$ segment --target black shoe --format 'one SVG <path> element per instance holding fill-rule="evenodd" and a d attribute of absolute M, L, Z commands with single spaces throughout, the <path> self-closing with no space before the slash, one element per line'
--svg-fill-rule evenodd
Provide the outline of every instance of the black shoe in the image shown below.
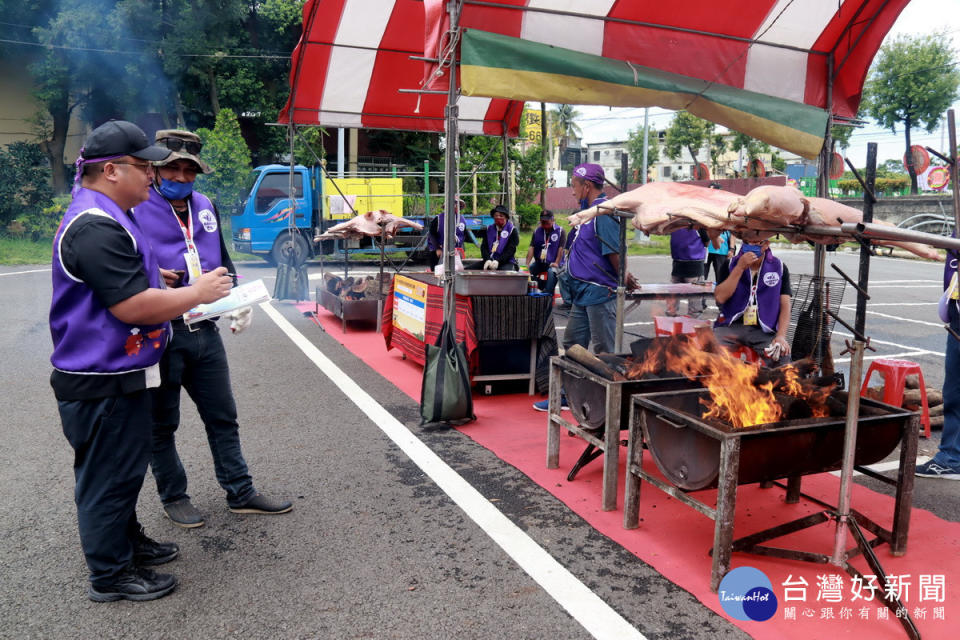
<path fill-rule="evenodd" d="M 140 567 L 160 565 L 171 561 L 178 557 L 179 553 L 179 546 L 175 543 L 164 543 L 158 542 L 148 537 L 145 533 L 143 527 L 140 527 L 139 531 L 135 534 L 132 541 L 134 550 L 133 558 L 134 564 Z"/>
<path fill-rule="evenodd" d="M 89 586 L 88 595 L 90 599 L 96 602 L 109 602 L 123 599 L 135 601 L 146 601 L 161 598 L 174 590 L 177 584 L 176 578 L 169 574 L 159 574 L 152 570 L 143 568 L 129 567 L 119 574 L 113 583 L 101 587 Z"/>
<path fill-rule="evenodd" d="M 293 506 L 291 502 L 287 501 L 282 502 L 273 500 L 260 493 L 257 493 L 243 505 L 238 507 L 229 507 L 230 511 L 237 513 L 262 514 L 279 514 L 286 513 L 292 510 Z"/>
<path fill-rule="evenodd" d="M 202 515 L 192 504 L 188 498 L 184 498 L 163 506 L 165 514 L 173 523 L 181 527 L 188 528 L 196 528 L 204 525 L 204 519 Z"/>

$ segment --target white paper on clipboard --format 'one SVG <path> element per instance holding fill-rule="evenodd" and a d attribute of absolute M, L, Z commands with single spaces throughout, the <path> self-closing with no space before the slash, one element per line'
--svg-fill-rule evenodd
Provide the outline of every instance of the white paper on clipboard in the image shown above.
<path fill-rule="evenodd" d="M 233 288 L 227 296 L 213 303 L 201 304 L 183 314 L 183 320 L 188 325 L 244 307 L 271 300 L 270 295 L 262 280 L 260 279 Z"/>

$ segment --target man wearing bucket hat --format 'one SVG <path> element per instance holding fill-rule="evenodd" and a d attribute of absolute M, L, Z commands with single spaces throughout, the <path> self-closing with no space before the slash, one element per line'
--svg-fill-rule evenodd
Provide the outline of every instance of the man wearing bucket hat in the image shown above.
<path fill-rule="evenodd" d="M 152 161 L 162 161 L 170 151 L 151 144 L 141 128 L 127 121 L 110 121 L 96 128 L 86 139 L 78 159 L 73 198 L 56 233 L 53 246 L 50 328 L 54 347 L 51 359 L 54 369 L 50 380 L 57 400 L 64 434 L 74 450 L 75 498 L 81 544 L 90 572 L 88 594 L 93 601 L 152 600 L 170 593 L 176 587 L 176 578 L 146 568 L 174 560 L 180 552 L 176 544 L 155 542 L 146 536 L 134 512 L 151 454 L 150 389 L 160 384 L 159 362 L 170 337 L 170 320 L 198 304 L 216 301 L 229 293 L 232 282 L 222 267 L 202 275 L 191 289 L 166 290 L 152 247 L 130 210 L 147 199 L 153 176 Z"/>
<path fill-rule="evenodd" d="M 256 491 L 241 449 L 236 404 L 231 388 L 226 353 L 215 320 L 207 320 L 188 326 L 180 319 L 174 319 L 172 342 L 161 362 L 162 384 L 153 391 L 153 455 L 151 465 L 165 514 L 175 524 L 188 529 L 204 525 L 203 515 L 193 505 L 187 492 L 187 476 L 176 449 L 175 434 L 179 425 L 181 386 L 190 395 L 204 424 L 213 459 L 217 480 L 226 493 L 229 510 L 238 513 L 276 514 L 292 510 L 291 502 L 272 499 Z M 138 222 L 152 244 L 162 271 L 171 287 L 190 288 L 204 272 L 223 267 L 234 273 L 234 267 L 222 237 L 217 209 L 207 197 L 192 189 L 198 173 L 209 174 L 213 170 L 198 156 L 203 145 L 197 134 L 182 130 L 161 130 L 156 133 L 156 142 L 170 151 L 169 156 L 156 163 L 156 176 L 147 201 L 135 209 Z M 234 333 L 240 333 L 249 325 L 252 310 L 248 307 L 227 315 Z"/>
<path fill-rule="evenodd" d="M 429 265 L 432 271 L 442 260 L 442 253 L 444 234 L 444 214 L 442 212 L 431 219 L 428 228 Z M 463 246 L 466 232 L 466 222 L 461 212 L 466 205 L 462 199 L 456 198 L 456 207 L 457 224 L 455 232 L 455 248 L 462 260 L 465 255 Z"/>

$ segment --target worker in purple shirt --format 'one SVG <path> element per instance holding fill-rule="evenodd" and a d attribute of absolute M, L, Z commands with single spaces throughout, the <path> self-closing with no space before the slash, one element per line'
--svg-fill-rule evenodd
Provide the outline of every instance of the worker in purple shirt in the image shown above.
<path fill-rule="evenodd" d="M 595 353 L 612 353 L 615 347 L 616 317 L 616 293 L 620 266 L 619 243 L 619 223 L 609 215 L 600 215 L 578 226 L 568 257 L 568 268 L 564 276 L 564 285 L 570 294 L 571 310 L 563 338 L 564 349 L 576 344 L 588 349 L 592 341 Z M 573 194 L 583 209 L 603 203 L 607 198 L 603 192 L 604 174 L 602 166 L 586 163 L 575 167 L 571 181 Z M 636 279 L 627 272 L 625 285 L 628 290 L 636 287 Z M 538 411 L 548 411 L 548 399 L 533 404 Z M 562 397 L 562 407 L 566 407 L 566 398 Z"/>
<path fill-rule="evenodd" d="M 481 246 L 482 270 L 499 271 L 497 270 L 518 271 L 518 266 L 515 255 L 519 242 L 519 233 L 511 221 L 509 209 L 502 205 L 497 205 L 491 211 L 494 222 L 488 226 L 481 240 Z"/>
<path fill-rule="evenodd" d="M 202 303 L 211 303 L 227 295 L 233 284 L 222 266 L 200 276 L 192 287 L 175 290 L 166 288 L 150 243 L 131 210 L 147 199 L 154 175 L 152 161 L 162 161 L 171 151 L 151 144 L 141 128 L 127 121 L 110 121 L 94 129 L 84 142 L 78 159 L 73 198 L 54 237 L 52 268 L 52 297 L 49 320 L 53 344 L 51 382 L 58 404 L 64 434 L 74 451 L 75 498 L 81 544 L 89 571 L 88 597 L 97 602 L 121 600 L 145 601 L 167 596 L 177 585 L 176 577 L 149 569 L 177 558 L 180 549 L 175 543 L 159 543 L 147 537 L 137 519 L 135 508 L 150 458 L 152 429 L 149 390 L 160 384 L 160 361 L 170 339 L 169 320 Z"/>
<path fill-rule="evenodd" d="M 527 253 L 526 262 L 530 275 L 535 278 L 539 289 L 553 296 L 557 283 L 557 273 L 562 262 L 566 237 L 565 230 L 554 222 L 554 213 L 549 210 L 545 210 L 541 213 L 539 225 L 532 235 L 530 246 Z M 546 274 L 546 281 L 539 280 L 540 274 Z"/>
<path fill-rule="evenodd" d="M 171 343 L 161 362 L 162 384 L 152 391 L 153 413 L 153 452 L 151 466 L 165 514 L 174 524 L 187 528 L 203 526 L 204 518 L 187 493 L 187 475 L 176 449 L 175 434 L 179 426 L 181 388 L 185 389 L 194 402 L 204 425 L 218 482 L 225 491 L 228 508 L 234 513 L 277 514 L 289 512 L 293 507 L 289 501 L 270 498 L 256 490 L 241 448 L 236 403 L 231 388 L 227 356 L 215 319 L 204 320 L 187 326 L 182 319 L 174 319 Z M 213 170 L 198 156 L 203 144 L 197 134 L 182 130 L 161 130 L 156 133 L 157 143 L 170 151 L 169 156 L 156 164 L 156 178 L 147 201 L 136 208 L 136 216 L 145 234 L 150 239 L 168 286 L 190 288 L 203 273 L 222 266 L 234 272 L 234 267 L 223 240 L 218 212 L 212 201 L 192 188 L 199 173 L 210 174 Z M 246 307 L 225 315 L 236 334 L 250 323 L 252 308 Z"/>
<path fill-rule="evenodd" d="M 960 480 L 960 374 L 960 342 L 952 335 L 948 335 L 945 353 L 945 371 L 943 387 L 944 422 L 938 451 L 932 459 L 916 467 L 915 474 L 921 477 Z M 960 287 L 957 281 L 958 277 L 958 252 L 948 249 L 946 263 L 944 269 L 944 293 L 938 306 L 940 319 L 956 332 L 960 332 Z"/>
<path fill-rule="evenodd" d="M 721 344 L 731 347 L 746 346 L 754 350 L 768 366 L 790 362 L 791 347 L 786 337 L 789 326 L 792 294 L 788 267 L 770 252 L 768 240 L 759 245 L 743 243 L 740 253 L 732 260 L 728 268 L 721 268 L 720 281 L 713 292 L 721 313 L 714 326 L 714 333 Z"/>

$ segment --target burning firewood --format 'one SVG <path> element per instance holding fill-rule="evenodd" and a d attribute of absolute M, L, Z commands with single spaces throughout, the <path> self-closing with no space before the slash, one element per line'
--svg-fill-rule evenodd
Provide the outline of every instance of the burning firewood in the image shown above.
<path fill-rule="evenodd" d="M 616 381 L 621 381 L 626 378 L 580 345 L 572 345 L 565 350 L 565 355 L 593 372 L 608 379 Z"/>

